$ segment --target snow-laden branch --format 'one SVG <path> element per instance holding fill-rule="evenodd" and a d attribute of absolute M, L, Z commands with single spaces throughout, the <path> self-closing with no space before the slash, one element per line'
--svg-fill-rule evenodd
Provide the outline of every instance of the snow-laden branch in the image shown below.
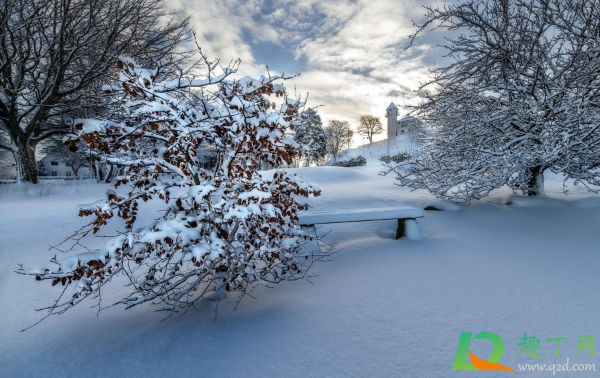
<path fill-rule="evenodd" d="M 297 199 L 320 194 L 320 190 L 295 174 L 279 169 L 269 178 L 262 176 L 258 170 L 262 162 L 278 167 L 290 163 L 304 152 L 286 135 L 299 121 L 303 102 L 288 97 L 279 77 L 245 78 L 238 80 L 220 78 L 208 88 L 202 80 L 155 89 L 153 72 L 138 67 L 133 59 L 120 57 L 121 86 L 113 92 L 122 109 L 120 121 L 79 119 L 74 122 L 75 133 L 64 138 L 74 149 L 84 140 L 95 159 L 111 164 L 119 171 L 114 187 L 128 186 L 129 190 L 122 196 L 115 190 L 108 190 L 105 199 L 81 207 L 79 216 L 93 216 L 92 222 L 72 236 L 71 240 L 78 244 L 90 233 L 96 233 L 114 217 L 123 219 L 126 226 L 99 249 L 54 260 L 54 266 L 43 269 L 22 269 L 18 273 L 35 276 L 39 280 L 73 287 L 64 300 L 46 309 L 51 313 L 62 313 L 90 296 L 94 297 L 116 275 L 126 275 L 130 282 L 129 293 L 120 303 L 128 308 L 147 302 L 162 303 L 165 311 L 186 311 L 200 301 L 219 300 L 229 291 L 237 291 L 242 296 L 252 286 L 306 278 L 312 264 L 327 255 L 307 256 L 300 248 L 311 237 L 297 228 L 298 213 L 308 207 Z M 137 223 L 140 201 L 163 201 L 165 209 L 155 222 L 140 227 Z M 273 95 L 284 98 L 278 108 L 269 98 Z M 201 156 L 211 156 L 212 165 L 202 164 Z"/>

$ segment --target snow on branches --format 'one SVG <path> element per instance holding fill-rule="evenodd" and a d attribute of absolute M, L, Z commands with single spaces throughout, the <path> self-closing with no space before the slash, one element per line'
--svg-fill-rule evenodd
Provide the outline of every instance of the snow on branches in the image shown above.
<path fill-rule="evenodd" d="M 175 311 L 186 310 L 198 301 L 220 299 L 228 291 L 237 290 L 243 296 L 249 287 L 305 278 L 311 265 L 322 257 L 304 255 L 301 246 L 309 236 L 297 228 L 298 212 L 307 209 L 297 198 L 320 195 L 320 190 L 303 179 L 284 170 L 261 174 L 258 170 L 261 161 L 277 167 L 290 163 L 303 152 L 288 135 L 298 122 L 303 103 L 288 97 L 281 82 L 286 76 L 232 79 L 240 62 L 221 69 L 221 75 L 216 75 L 218 62 L 210 62 L 204 57 L 208 73 L 202 79 L 181 77 L 165 83 L 157 83 L 153 72 L 136 66 L 132 59 L 122 57 L 117 61 L 121 72 L 121 87 L 106 88 L 123 107 L 120 121 L 82 119 L 75 122 L 77 133 L 66 137 L 64 141 L 74 147 L 81 140 L 85 141 L 94 157 L 116 167 L 118 173 L 114 187 L 128 186 L 127 194 L 119 195 L 116 190 L 109 190 L 105 199 L 81 209 L 79 216 L 92 216 L 93 222 L 70 238 L 78 241 L 87 234 L 95 233 L 115 216 L 125 220 L 125 228 L 106 242 L 102 248 L 53 261 L 57 266 L 51 270 L 20 270 L 41 280 L 74 287 L 69 298 L 49 308 L 50 313 L 61 313 L 88 297 L 99 297 L 100 288 L 117 275 L 126 275 L 131 283 L 128 295 L 119 302 L 129 308 L 145 302 L 162 303 L 164 310 Z M 165 208 L 156 222 L 139 227 L 136 222 L 141 201 L 164 201 Z M 214 165 L 201 164 L 199 158 L 206 149 L 214 155 Z"/>
<path fill-rule="evenodd" d="M 424 104 L 416 109 L 419 117 L 435 130 L 415 158 L 400 166 L 390 168 L 398 173 L 399 184 L 418 189 L 426 189 L 437 196 L 456 201 L 469 201 L 486 196 L 491 190 L 506 185 L 527 195 L 543 194 L 543 172 L 549 170 L 587 186 L 591 190 L 600 183 L 600 81 L 600 10 L 596 1 L 543 0 L 471 0 L 438 8 L 427 7 L 427 21 L 418 28 L 417 35 L 430 27 L 463 32 L 449 40 L 445 47 L 453 61 L 444 67 L 435 70 L 433 78 L 427 85 L 435 89 Z"/>

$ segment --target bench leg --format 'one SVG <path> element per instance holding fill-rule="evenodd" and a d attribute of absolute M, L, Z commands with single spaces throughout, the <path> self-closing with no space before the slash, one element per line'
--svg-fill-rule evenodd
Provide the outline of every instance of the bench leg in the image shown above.
<path fill-rule="evenodd" d="M 396 240 L 401 239 L 399 238 L 405 237 L 410 240 L 416 240 L 423 239 L 424 237 L 419 230 L 417 222 L 415 218 L 408 218 L 406 219 L 398 219 L 398 226 L 396 234 Z"/>
<path fill-rule="evenodd" d="M 316 228 L 315 225 L 301 225 L 301 230 L 305 232 L 311 236 L 316 238 L 317 236 Z"/>
<path fill-rule="evenodd" d="M 309 254 L 319 254 L 322 252 L 317 239 L 317 233 L 315 225 L 301 225 L 301 230 L 305 232 L 314 239 L 312 240 L 307 240 L 302 248 L 304 253 Z"/>

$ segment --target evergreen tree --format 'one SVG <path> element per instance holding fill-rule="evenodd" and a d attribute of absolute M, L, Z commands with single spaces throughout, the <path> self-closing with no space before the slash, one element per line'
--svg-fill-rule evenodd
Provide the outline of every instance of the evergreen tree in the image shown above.
<path fill-rule="evenodd" d="M 295 128 L 294 141 L 302 146 L 306 149 L 306 166 L 308 167 L 312 161 L 316 163 L 323 160 L 326 155 L 327 140 L 325 132 L 322 126 L 322 122 L 321 118 L 314 109 L 310 108 L 301 113 L 299 125 Z"/>
<path fill-rule="evenodd" d="M 38 161 L 36 165 L 37 167 L 37 175 L 40 176 L 47 176 L 47 171 L 45 165 L 40 161 Z"/>

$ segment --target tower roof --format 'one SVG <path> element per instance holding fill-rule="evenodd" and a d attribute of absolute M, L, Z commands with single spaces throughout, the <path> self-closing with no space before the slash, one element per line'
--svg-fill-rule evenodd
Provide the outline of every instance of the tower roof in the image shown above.
<path fill-rule="evenodd" d="M 394 103 L 393 102 L 391 103 L 390 104 L 387 109 L 398 109 Z"/>

